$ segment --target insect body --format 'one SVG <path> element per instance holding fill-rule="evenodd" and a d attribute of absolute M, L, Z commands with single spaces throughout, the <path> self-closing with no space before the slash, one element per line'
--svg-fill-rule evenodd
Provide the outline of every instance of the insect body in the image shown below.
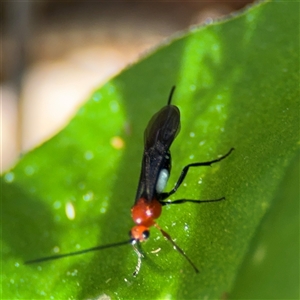
<path fill-rule="evenodd" d="M 146 240 L 149 238 L 149 229 L 153 226 L 157 228 L 167 240 L 169 240 L 180 254 L 184 256 L 196 272 L 198 272 L 197 268 L 184 252 L 174 241 L 167 232 L 164 231 L 156 222 L 160 215 L 163 206 L 188 202 L 196 203 L 213 202 L 224 200 L 224 197 L 218 199 L 208 200 L 200 200 L 180 199 L 169 202 L 165 200 L 176 192 L 187 174 L 190 167 L 209 166 L 226 158 L 233 150 L 233 148 L 225 155 L 213 161 L 192 163 L 184 167 L 173 189 L 169 192 L 164 192 L 171 170 L 171 160 L 170 147 L 180 130 L 180 113 L 178 108 L 170 103 L 175 87 L 173 87 L 170 94 L 167 105 L 154 115 L 149 122 L 144 134 L 144 150 L 142 162 L 142 167 L 134 205 L 131 210 L 132 218 L 136 225 L 130 230 L 130 239 L 122 242 L 111 244 L 98 246 L 84 250 L 27 261 L 26 263 L 35 263 L 84 253 L 123 245 L 131 243 L 138 256 L 138 262 L 135 270 L 133 274 L 137 275 L 140 269 L 142 255 L 135 245 Z"/>
<path fill-rule="evenodd" d="M 132 208 L 132 218 L 137 225 L 131 230 L 131 235 L 133 239 L 140 241 L 145 240 L 144 236 L 149 235 L 149 227 L 157 224 L 153 221 L 160 216 L 163 203 L 161 201 L 166 198 L 163 192 L 168 180 L 171 168 L 171 155 L 169 149 L 180 129 L 180 114 L 179 109 L 170 103 L 174 87 L 171 92 L 168 104 L 152 117 L 145 131 L 144 141 L 145 145 L 143 156 L 141 173 L 134 206 Z"/>

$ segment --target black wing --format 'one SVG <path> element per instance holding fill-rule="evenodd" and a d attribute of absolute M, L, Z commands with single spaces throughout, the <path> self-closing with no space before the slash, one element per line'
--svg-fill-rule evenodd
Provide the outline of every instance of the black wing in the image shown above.
<path fill-rule="evenodd" d="M 150 202 L 156 195 L 156 186 L 158 177 L 161 170 L 166 164 L 170 164 L 170 158 L 168 158 L 169 149 L 172 143 L 180 131 L 180 113 L 178 108 L 173 105 L 167 105 L 154 115 L 149 122 L 144 134 L 144 150 L 141 173 L 137 192 L 135 202 L 142 197 Z"/>
<path fill-rule="evenodd" d="M 179 110 L 176 106 L 172 105 L 167 105 L 154 115 L 149 122 L 144 134 L 145 151 L 150 148 L 158 145 L 156 144 L 163 144 L 165 149 L 169 149 L 172 143 L 178 134 L 180 130 L 180 114 Z"/>

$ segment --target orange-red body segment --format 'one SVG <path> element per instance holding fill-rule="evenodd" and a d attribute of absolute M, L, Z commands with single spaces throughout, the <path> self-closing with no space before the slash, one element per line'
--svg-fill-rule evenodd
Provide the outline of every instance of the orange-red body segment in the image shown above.
<path fill-rule="evenodd" d="M 132 228 L 131 233 L 131 237 L 136 240 L 141 242 L 146 239 L 144 233 L 149 230 L 149 227 L 155 225 L 155 220 L 161 215 L 162 207 L 161 203 L 157 199 L 153 199 L 151 202 L 147 202 L 145 198 L 140 198 L 132 208 L 131 211 L 132 218 L 136 225 Z"/>
<path fill-rule="evenodd" d="M 162 207 L 161 203 L 158 200 L 154 199 L 150 202 L 143 198 L 140 198 L 134 206 L 132 207 L 131 212 L 132 218 L 136 225 L 143 225 L 147 227 L 153 226 L 154 224 L 154 220 L 158 218 L 161 215 Z"/>

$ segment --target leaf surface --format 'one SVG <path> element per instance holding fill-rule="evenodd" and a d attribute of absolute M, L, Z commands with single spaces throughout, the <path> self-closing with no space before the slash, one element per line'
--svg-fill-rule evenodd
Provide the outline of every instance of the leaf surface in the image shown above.
<path fill-rule="evenodd" d="M 260 4 L 245 12 L 223 21 L 203 27 L 192 29 L 184 35 L 176 37 L 113 79 L 94 93 L 64 129 L 48 141 L 22 157 L 17 165 L 2 176 L 2 299 L 98 299 L 104 295 L 117 299 L 224 299 L 232 290 L 232 298 L 241 293 L 237 287 L 249 277 L 255 282 L 256 274 L 247 271 L 247 262 L 257 250 L 256 245 L 266 245 L 271 233 L 262 236 L 261 227 L 266 217 L 277 203 L 299 201 L 298 189 L 288 190 L 289 182 L 287 175 L 299 149 L 299 2 L 269 2 Z M 184 166 L 189 163 L 215 159 L 234 146 L 235 150 L 226 160 L 209 167 L 191 169 L 184 182 L 172 199 L 215 199 L 226 195 L 226 201 L 199 205 L 185 204 L 166 207 L 158 222 L 176 241 L 201 271 L 196 275 L 185 259 L 153 228 L 148 242 L 142 245 L 145 256 L 138 277 L 132 277 L 137 258 L 130 245 L 34 265 L 22 265 L 25 260 L 126 240 L 132 224 L 130 209 L 134 202 L 143 148 L 143 132 L 151 116 L 166 104 L 169 92 L 174 83 L 177 87 L 172 101 L 181 110 L 181 131 L 171 148 L 173 163 L 168 189 L 172 188 Z M 284 239 L 273 247 L 284 249 L 287 241 L 292 254 L 284 258 L 281 268 L 282 274 L 297 274 L 296 264 L 299 239 L 297 234 L 297 242 Z M 280 256 L 270 253 L 267 246 L 258 272 L 265 272 L 271 285 L 276 274 L 267 270 Z M 294 238 L 298 230 L 296 214 L 282 214 L 290 226 L 286 228 Z M 296 298 L 299 290 L 293 280 L 294 289 L 289 289 L 283 282 L 279 293 L 268 294 L 269 298 L 276 298 L 289 290 L 289 296 Z M 265 295 L 264 286 L 258 282 L 251 287 L 255 296 Z M 277 213 L 276 218 L 281 218 L 280 210 L 274 208 Z"/>

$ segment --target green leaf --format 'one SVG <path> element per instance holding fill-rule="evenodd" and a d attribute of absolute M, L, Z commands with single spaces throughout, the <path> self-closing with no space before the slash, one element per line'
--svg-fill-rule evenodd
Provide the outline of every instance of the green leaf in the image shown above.
<path fill-rule="evenodd" d="M 235 299 L 299 299 L 299 227 L 299 176 L 300 156 L 298 155 L 290 165 L 282 182 L 278 187 L 275 198 L 270 209 L 266 214 L 256 232 L 248 253 L 243 263 L 230 298 Z"/>
<path fill-rule="evenodd" d="M 289 190 L 288 174 L 299 148 L 299 3 L 293 2 L 267 2 L 258 5 L 244 13 L 222 22 L 194 29 L 166 44 L 97 90 L 63 130 L 44 144 L 23 156 L 15 167 L 2 176 L 2 299 L 98 299 L 103 294 L 115 299 L 218 299 L 232 291 L 232 297 L 247 297 L 247 289 L 239 290 L 250 279 L 256 278 L 255 270 L 269 277 L 266 289 L 261 281 L 255 281 L 251 287 L 253 297 L 286 298 L 298 298 L 298 281 L 286 282 L 284 274 L 297 275 L 299 236 L 296 231 L 299 195 L 297 189 Z M 151 116 L 166 104 L 169 91 L 175 83 L 177 87 L 172 101 L 181 111 L 181 132 L 171 148 L 173 164 L 168 190 L 172 188 L 184 166 L 189 163 L 212 160 L 225 153 L 232 147 L 236 149 L 229 157 L 211 167 L 193 168 L 172 199 L 215 199 L 226 195 L 226 201 L 199 205 L 189 203 L 165 207 L 157 223 L 173 237 L 199 269 L 200 273 L 196 274 L 187 262 L 157 230 L 152 229 L 150 240 L 141 246 L 145 255 L 138 277 L 132 277 L 137 258 L 130 245 L 63 259 L 30 265 L 22 264 L 27 260 L 86 248 L 126 240 L 132 224 L 130 209 L 134 202 L 143 148 L 143 132 Z M 276 248 L 278 252 L 265 251 L 259 269 L 254 270 L 251 264 L 260 245 Z M 262 233 L 268 214 L 277 220 L 276 231 L 281 242 L 275 243 L 272 230 Z M 277 281 L 279 268 L 282 273 L 282 285 L 270 292 L 270 284 Z M 293 203 L 294 209 L 287 208 L 290 214 L 282 210 L 286 201 Z M 276 255 L 287 246 L 291 249 L 288 256 Z M 280 263 L 274 272 L 266 270 L 279 259 Z M 290 232 L 290 239 L 285 238 L 284 229 Z M 287 224 L 280 232 L 278 225 Z"/>

